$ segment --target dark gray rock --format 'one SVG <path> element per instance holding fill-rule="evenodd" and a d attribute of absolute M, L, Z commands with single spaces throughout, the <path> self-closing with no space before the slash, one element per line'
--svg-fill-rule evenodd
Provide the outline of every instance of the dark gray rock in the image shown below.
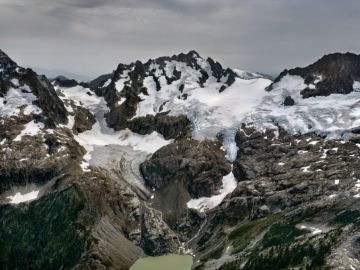
<path fill-rule="evenodd" d="M 95 117 L 91 112 L 90 114 L 89 110 L 83 107 L 77 106 L 75 110 L 74 109 L 75 114 L 74 119 L 74 124 L 72 129 L 75 135 L 76 134 L 77 134 L 91 129 L 93 125 L 96 121 Z"/>
<path fill-rule="evenodd" d="M 209 141 L 197 141 L 189 139 L 183 139 L 163 147 L 153 154 L 151 158 L 140 165 L 141 172 L 147 184 L 157 189 L 161 189 L 176 182 L 180 182 L 188 191 L 193 199 L 204 196 L 209 196 L 215 193 L 221 186 L 223 176 L 230 172 L 230 166 L 225 157 L 225 153 L 220 149 L 221 145 L 219 142 Z"/>
<path fill-rule="evenodd" d="M 314 63 L 304 68 L 297 68 L 283 71 L 267 89 L 268 91 L 272 90 L 274 84 L 280 81 L 286 74 L 300 76 L 304 79 L 306 84 L 315 84 L 315 89 L 306 88 L 301 91 L 302 98 L 307 98 L 317 96 L 327 96 L 331 94 L 347 94 L 353 91 L 353 83 L 360 80 L 360 56 L 352 53 L 335 53 L 326 55 Z M 322 80 L 316 82 L 318 76 L 322 76 Z"/>
<path fill-rule="evenodd" d="M 287 96 L 284 101 L 284 106 L 292 106 L 296 103 L 295 102 L 292 98 L 291 96 Z"/>
<path fill-rule="evenodd" d="M 59 76 L 52 80 L 55 85 L 62 87 L 74 87 L 80 84 L 75 80 L 73 79 L 69 79 L 63 76 Z"/>

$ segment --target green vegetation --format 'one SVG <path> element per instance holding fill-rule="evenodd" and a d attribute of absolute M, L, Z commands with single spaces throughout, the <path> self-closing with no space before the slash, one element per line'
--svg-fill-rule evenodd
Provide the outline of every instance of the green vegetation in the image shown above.
<path fill-rule="evenodd" d="M 224 245 L 223 244 L 221 245 L 213 250 L 212 250 L 207 254 L 203 257 L 201 259 L 202 261 L 206 261 L 210 259 L 218 259 L 222 256 L 224 248 Z"/>
<path fill-rule="evenodd" d="M 291 224 L 277 223 L 273 225 L 272 225 L 269 231 L 265 234 L 263 239 L 262 240 L 262 244 L 264 248 L 275 246 L 282 245 L 293 242 L 296 237 L 306 234 L 307 232 L 303 230 L 297 229 L 294 224 Z"/>
<path fill-rule="evenodd" d="M 208 233 L 206 233 L 197 241 L 197 245 L 200 247 L 201 247 L 211 238 L 212 234 Z"/>
<path fill-rule="evenodd" d="M 263 269 L 272 270 L 287 269 L 290 267 L 303 267 L 303 269 L 324 269 L 325 257 L 330 251 L 330 245 L 322 242 L 317 249 L 312 244 L 295 245 L 290 247 L 289 245 L 272 248 L 266 253 L 257 254 L 256 256 L 251 257 L 249 261 L 245 264 L 244 270 L 254 270 Z"/>
<path fill-rule="evenodd" d="M 259 253 L 255 252 L 250 256 L 248 261 L 242 269 L 245 270 L 275 270 L 288 269 L 292 267 L 297 267 L 305 270 L 326 269 L 324 266 L 326 255 L 330 253 L 331 245 L 321 242 L 317 249 L 311 244 L 301 244 L 290 246 L 290 245 L 273 247 L 264 252 Z M 223 265 L 219 270 L 238 270 L 242 261 L 237 260 Z"/>
<path fill-rule="evenodd" d="M 85 224 L 81 224 L 80 213 L 84 207 L 84 203 L 74 188 L 70 188 L 62 192 L 56 193 L 52 193 L 42 198 L 27 205 L 23 204 L 16 207 L 9 205 L 4 206 L 0 208 L 0 241 L 1 245 L 0 252 L 0 264 L 5 269 L 70 269 L 78 262 L 83 252 L 88 246 L 90 237 L 85 228 Z"/>
<path fill-rule="evenodd" d="M 353 211 L 347 210 L 349 211 L 345 211 L 335 217 L 337 218 L 334 219 L 334 223 L 343 224 L 341 225 L 346 225 L 350 223 L 354 223 L 359 221 L 360 215 L 360 211 L 356 210 L 351 210 Z"/>
<path fill-rule="evenodd" d="M 228 235 L 228 240 L 234 240 L 233 245 L 233 253 L 238 253 L 245 249 L 250 243 L 253 240 L 263 231 L 278 219 L 280 215 L 274 215 L 266 217 L 252 220 L 242 225 L 233 231 Z"/>

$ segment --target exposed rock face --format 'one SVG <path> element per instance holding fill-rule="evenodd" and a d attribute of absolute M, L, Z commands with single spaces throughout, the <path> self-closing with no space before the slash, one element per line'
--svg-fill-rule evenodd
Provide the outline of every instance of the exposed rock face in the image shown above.
<path fill-rule="evenodd" d="M 56 77 L 53 81 L 54 84 L 61 87 L 73 87 L 78 85 L 79 84 L 76 80 L 72 79 L 69 79 L 63 76 L 60 76 Z"/>
<path fill-rule="evenodd" d="M 93 80 L 88 83 L 80 83 L 86 87 L 88 87 L 93 90 L 95 90 L 99 88 L 104 86 L 104 85 L 109 79 L 111 82 L 111 79 L 113 75 L 111 72 L 110 74 L 106 74 L 102 75 L 97 78 Z"/>
<path fill-rule="evenodd" d="M 165 139 L 170 139 L 180 137 L 186 137 L 191 135 L 191 124 L 189 120 L 184 116 L 170 116 L 166 113 L 160 113 L 155 116 L 151 115 L 148 115 L 144 117 L 139 117 L 135 118 L 129 122 L 129 129 L 135 132 L 143 135 L 153 133 L 151 132 L 156 131 L 164 136 Z"/>
<path fill-rule="evenodd" d="M 48 126 L 53 128 L 55 124 L 66 123 L 67 121 L 67 112 L 62 102 L 56 93 L 50 82 L 43 76 L 39 76 L 31 70 L 27 70 L 23 77 L 24 82 L 29 85 L 37 99 L 36 103 L 43 110 L 45 118 L 42 121 Z"/>
<path fill-rule="evenodd" d="M 222 177 L 230 172 L 230 165 L 225 158 L 225 154 L 220 148 L 220 143 L 212 141 L 198 141 L 187 139 L 177 141 L 162 148 L 153 154 L 151 159 L 141 164 L 140 169 L 147 183 L 152 187 L 157 189 L 161 189 L 172 183 L 180 182 L 184 185 L 193 198 L 212 195 L 220 188 Z"/>
<path fill-rule="evenodd" d="M 38 106 L 42 111 L 37 114 L 36 119 L 42 122 L 49 127 L 55 127 L 56 124 L 62 124 L 67 122 L 67 112 L 61 100 L 60 100 L 50 82 L 43 76 L 39 76 L 30 69 L 25 69 L 19 66 L 0 50 L 0 76 L 1 78 L 0 83 L 1 95 L 4 99 L 3 103 L 6 104 L 7 100 L 7 94 L 10 88 L 20 89 L 25 95 L 33 95 L 37 98 L 30 102 L 23 104 L 29 106 L 34 105 Z M 14 104 L 14 106 L 19 105 L 20 104 Z"/>
<path fill-rule="evenodd" d="M 162 219 L 162 213 L 156 209 L 149 209 L 143 211 L 141 218 L 141 232 L 142 230 L 141 239 L 141 246 L 146 254 L 154 256 L 158 256 L 163 254 L 174 253 L 178 252 L 180 245 L 178 237 L 169 227 Z"/>
<path fill-rule="evenodd" d="M 349 266 L 348 256 L 338 256 L 339 252 L 350 253 L 354 250 L 350 243 L 356 239 L 359 229 L 358 225 L 350 225 L 359 214 L 356 206 L 352 207 L 358 191 L 357 185 L 360 174 L 359 165 L 359 147 L 353 142 L 330 141 L 314 135 L 306 135 L 290 136 L 280 129 L 277 137 L 273 131 L 260 132 L 248 127 L 243 127 L 236 136 L 236 141 L 239 148 L 238 156 L 233 165 L 234 175 L 240 180 L 236 189 L 222 203 L 218 208 L 208 212 L 206 220 L 201 226 L 195 224 L 200 230 L 196 238 L 191 241 L 200 261 L 209 262 L 203 264 L 204 269 L 262 269 L 260 265 L 270 264 L 275 265 L 280 261 L 288 267 L 297 265 L 297 262 L 283 258 L 296 256 L 298 250 L 310 258 L 328 258 L 329 262 L 321 261 L 320 265 L 338 265 L 338 260 L 344 260 Z M 218 253 L 231 255 L 226 264 L 220 258 L 217 265 L 209 259 L 219 259 Z M 338 251 L 331 252 L 332 248 L 336 247 L 341 243 Z M 311 225 L 301 225 L 305 220 Z M 356 259 L 351 265 L 358 265 Z M 331 226 L 336 226 L 343 229 L 335 229 Z M 315 260 L 308 265 L 315 265 Z M 201 263 L 194 264 L 200 267 Z M 333 266 L 329 269 L 338 269 Z"/>
<path fill-rule="evenodd" d="M 72 129 L 75 134 L 83 132 L 92 128 L 92 126 L 96 121 L 96 120 L 93 114 L 90 113 L 87 109 L 83 107 L 77 106 L 75 110 L 74 123 L 73 127 Z"/>
<path fill-rule="evenodd" d="M 303 98 L 318 96 L 327 96 L 331 94 L 348 94 L 354 90 L 353 86 L 355 81 L 360 81 L 360 56 L 355 54 L 349 53 L 344 54 L 338 53 L 326 55 L 316 62 L 304 68 L 298 68 L 287 70 L 285 70 L 275 79 L 274 84 L 280 81 L 285 75 L 295 75 L 300 76 L 305 79 L 305 84 L 310 86 L 301 91 Z M 267 91 L 271 91 L 273 85 L 270 85 Z M 310 85 L 315 85 L 315 89 L 311 88 Z"/>
<path fill-rule="evenodd" d="M 292 106 L 296 103 L 295 102 L 291 97 L 292 96 L 287 96 L 284 101 L 284 106 Z"/>
<path fill-rule="evenodd" d="M 234 193 L 234 197 L 239 192 L 243 194 L 248 194 L 254 192 L 258 196 L 266 191 L 266 194 L 260 195 L 270 202 L 267 205 L 271 210 L 278 209 L 299 204 L 305 201 L 310 201 L 325 195 L 330 195 L 339 190 L 346 190 L 355 185 L 356 180 L 360 172 L 357 168 L 358 159 L 355 157 L 360 154 L 359 149 L 354 143 L 342 143 L 338 141 L 326 141 L 319 137 L 303 135 L 303 136 L 290 136 L 281 130 L 278 139 L 269 132 L 265 134 L 247 129 L 238 133 L 236 139 L 239 149 L 238 156 L 234 163 L 234 175 L 240 180 L 255 181 L 249 191 L 249 182 L 241 182 Z M 271 197 L 275 188 L 277 191 L 275 198 Z M 286 196 L 289 194 L 296 194 L 296 196 Z M 256 188 L 257 185 L 262 186 L 261 189 Z M 280 190 L 286 191 L 283 195 Z"/>

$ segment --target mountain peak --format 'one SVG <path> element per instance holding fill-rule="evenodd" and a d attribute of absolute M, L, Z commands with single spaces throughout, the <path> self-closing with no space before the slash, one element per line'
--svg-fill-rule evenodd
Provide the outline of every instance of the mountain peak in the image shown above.
<path fill-rule="evenodd" d="M 0 65 L 10 64 L 12 66 L 17 64 L 5 53 L 5 52 L 0 49 Z"/>
<path fill-rule="evenodd" d="M 303 78 L 305 83 L 309 87 L 305 87 L 301 92 L 302 96 L 305 98 L 316 96 L 327 96 L 331 94 L 348 94 L 354 90 L 353 85 L 356 81 L 360 81 L 360 55 L 349 53 L 337 53 L 327 54 L 312 64 L 302 68 L 298 67 L 290 70 L 285 69 L 275 80 L 273 84 L 268 87 L 267 90 L 271 91 L 277 83 L 281 81 L 286 75 L 295 76 L 299 76 Z"/>

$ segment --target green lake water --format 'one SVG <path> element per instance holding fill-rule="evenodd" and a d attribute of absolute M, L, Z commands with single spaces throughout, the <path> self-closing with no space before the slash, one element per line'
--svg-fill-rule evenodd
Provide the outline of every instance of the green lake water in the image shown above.
<path fill-rule="evenodd" d="M 191 270 L 192 262 L 192 257 L 188 255 L 178 255 L 170 254 L 172 255 L 168 255 L 156 257 L 147 257 L 139 260 L 135 262 L 135 264 L 129 269 L 132 270 Z"/>

